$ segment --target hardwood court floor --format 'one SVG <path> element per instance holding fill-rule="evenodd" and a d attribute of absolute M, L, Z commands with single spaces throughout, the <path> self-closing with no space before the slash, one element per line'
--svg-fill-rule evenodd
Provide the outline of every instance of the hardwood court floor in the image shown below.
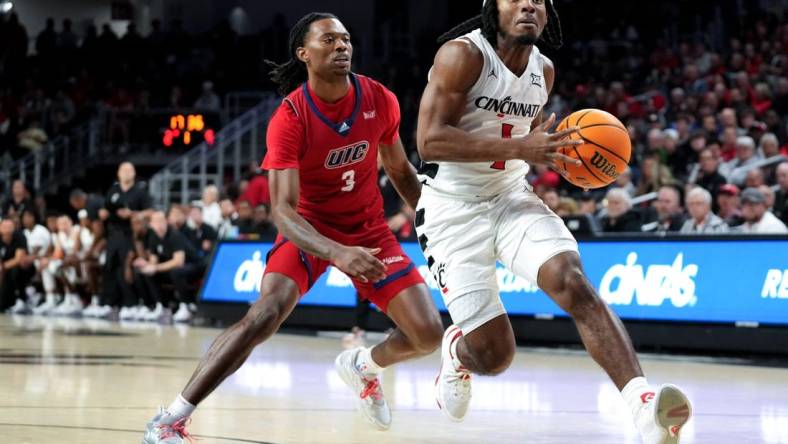
<path fill-rule="evenodd" d="M 388 432 L 373 431 L 354 412 L 354 398 L 333 371 L 333 359 L 342 347 L 337 339 L 279 334 L 252 353 L 251 359 L 197 410 L 190 430 L 200 438 L 199 443 L 342 443 L 435 443 L 499 444 L 514 443 L 639 443 L 632 422 L 615 388 L 585 353 L 554 350 L 519 349 L 512 367 L 502 377 L 474 379 L 472 409 L 463 424 L 451 423 L 440 414 L 431 393 L 439 358 L 437 354 L 387 370 L 381 383 L 393 408 L 393 426 Z M 142 427 L 159 404 L 168 404 L 180 390 L 218 329 L 159 327 L 136 324 L 119 325 L 95 321 L 0 316 L 0 321 L 0 444 L 43 443 L 140 443 Z M 788 370 L 741 365 L 735 362 L 719 363 L 709 359 L 643 356 L 643 365 L 652 383 L 670 381 L 682 386 L 694 400 L 695 416 L 685 429 L 683 443 L 788 443 Z"/>

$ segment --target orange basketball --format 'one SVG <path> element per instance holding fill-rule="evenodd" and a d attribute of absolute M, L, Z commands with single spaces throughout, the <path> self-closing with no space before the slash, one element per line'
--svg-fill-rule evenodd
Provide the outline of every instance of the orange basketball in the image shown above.
<path fill-rule="evenodd" d="M 610 184 L 626 169 L 631 157 L 631 141 L 626 127 L 614 116 L 607 112 L 596 109 L 585 109 L 573 113 L 564 119 L 555 130 L 559 131 L 574 126 L 580 127 L 580 131 L 569 137 L 574 140 L 581 139 L 586 143 L 577 146 L 563 147 L 558 152 L 569 157 L 582 160 L 582 165 L 567 164 L 561 160 L 557 164 L 563 169 L 560 173 L 572 184 L 585 189 L 601 188 Z"/>

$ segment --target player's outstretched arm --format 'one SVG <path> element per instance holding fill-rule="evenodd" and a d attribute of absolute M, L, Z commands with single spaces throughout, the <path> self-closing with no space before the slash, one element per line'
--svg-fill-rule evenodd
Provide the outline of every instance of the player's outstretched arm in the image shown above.
<path fill-rule="evenodd" d="M 430 80 L 425 90 L 420 106 L 417 137 L 419 154 L 424 161 L 481 162 L 520 159 L 535 163 L 553 166 L 556 160 L 574 161 L 556 152 L 561 146 L 578 145 L 583 142 L 563 140 L 578 129 L 573 127 L 557 133 L 548 133 L 555 120 L 553 116 L 524 138 L 500 139 L 478 136 L 461 130 L 456 127 L 465 110 L 467 95 L 479 77 L 483 66 L 483 56 L 476 46 L 467 41 L 456 40 L 444 44 L 436 55 Z"/>
<path fill-rule="evenodd" d="M 385 171 L 401 198 L 410 206 L 415 209 L 421 194 L 421 184 L 417 177 L 417 172 L 415 168 L 409 161 L 400 138 L 398 136 L 393 145 L 380 145 L 379 154 Z"/>
<path fill-rule="evenodd" d="M 320 258 L 328 260 L 339 269 L 352 277 L 367 281 L 376 282 L 385 278 L 385 265 L 373 255 L 381 250 L 343 245 L 322 235 L 296 211 L 300 190 L 299 173 L 298 169 L 271 169 L 269 173 L 273 220 L 281 234 L 303 251 Z"/>

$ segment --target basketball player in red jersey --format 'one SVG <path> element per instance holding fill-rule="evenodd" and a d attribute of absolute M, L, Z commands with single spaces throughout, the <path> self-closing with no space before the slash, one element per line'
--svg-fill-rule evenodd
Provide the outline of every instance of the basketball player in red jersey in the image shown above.
<path fill-rule="evenodd" d="M 380 430 L 389 428 L 391 417 L 377 375 L 387 366 L 433 352 L 440 343 L 443 327 L 438 313 L 424 281 L 387 226 L 377 183 L 377 155 L 402 198 L 415 208 L 421 192 L 415 169 L 408 162 L 398 134 L 400 115 L 396 97 L 378 82 L 351 72 L 352 48 L 349 33 L 335 15 L 311 12 L 300 20 L 290 32 L 290 62 L 273 67 L 272 78 L 287 95 L 269 123 L 264 168 L 269 169 L 273 214 L 280 236 L 269 253 L 260 297 L 242 320 L 217 337 L 179 397 L 148 423 L 143 443 L 181 443 L 188 435 L 184 427 L 195 406 L 243 364 L 254 347 L 270 337 L 294 308 L 299 299 L 331 264 L 350 276 L 359 294 L 373 302 L 395 322 L 398 328 L 383 342 L 371 348 L 360 348 L 340 353 L 335 362 L 338 373 L 357 395 L 362 416 Z"/>
<path fill-rule="evenodd" d="M 692 407 L 684 394 L 676 387 L 668 384 L 653 389 L 646 381 L 627 332 L 617 316 L 606 306 L 583 273 L 576 242 L 563 223 L 532 191 L 525 178 L 531 164 L 543 164 L 556 168 L 556 160 L 573 161 L 555 152 L 559 146 L 573 144 L 562 139 L 578 128 L 550 134 L 555 115 L 542 122 L 542 111 L 554 82 L 555 70 L 551 61 L 540 53 L 537 42 L 560 46 L 560 23 L 552 0 L 485 0 L 481 15 L 444 34 L 421 104 L 418 125 L 418 149 L 425 162 L 422 168 L 425 183 L 417 211 L 415 226 L 423 251 L 440 286 L 454 324 L 445 333 L 442 350 L 442 367 L 434 390 L 441 409 L 451 420 L 463 420 L 471 398 L 471 373 L 493 375 L 502 373 L 512 362 L 516 340 L 498 293 L 495 261 L 499 261 L 516 275 L 536 284 L 573 319 L 586 349 L 611 378 L 630 407 L 644 444 L 678 444 L 680 429 L 690 417 Z"/>

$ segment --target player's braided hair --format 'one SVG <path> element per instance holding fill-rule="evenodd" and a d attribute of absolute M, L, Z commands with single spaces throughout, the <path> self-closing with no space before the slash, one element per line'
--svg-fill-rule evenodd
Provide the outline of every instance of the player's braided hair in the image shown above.
<path fill-rule="evenodd" d="M 493 47 L 497 47 L 497 37 L 499 29 L 499 14 L 496 0 L 486 0 L 484 2 L 481 14 L 463 22 L 440 36 L 437 41 L 441 44 L 459 37 L 481 27 L 482 34 L 491 44 Z M 560 19 L 553 3 L 553 0 L 546 0 L 548 17 L 548 23 L 540 38 L 545 44 L 556 49 L 560 48 L 563 44 L 563 39 Z"/>
<path fill-rule="evenodd" d="M 319 20 L 328 19 L 338 19 L 335 15 L 328 13 L 312 12 L 302 17 L 292 28 L 289 34 L 288 47 L 289 45 L 290 58 L 287 62 L 280 64 L 270 60 L 263 60 L 271 69 L 269 73 L 271 80 L 279 86 L 278 91 L 281 95 L 286 95 L 308 79 L 308 75 L 305 63 L 298 59 L 296 55 L 297 49 L 302 46 L 312 23 Z"/>

